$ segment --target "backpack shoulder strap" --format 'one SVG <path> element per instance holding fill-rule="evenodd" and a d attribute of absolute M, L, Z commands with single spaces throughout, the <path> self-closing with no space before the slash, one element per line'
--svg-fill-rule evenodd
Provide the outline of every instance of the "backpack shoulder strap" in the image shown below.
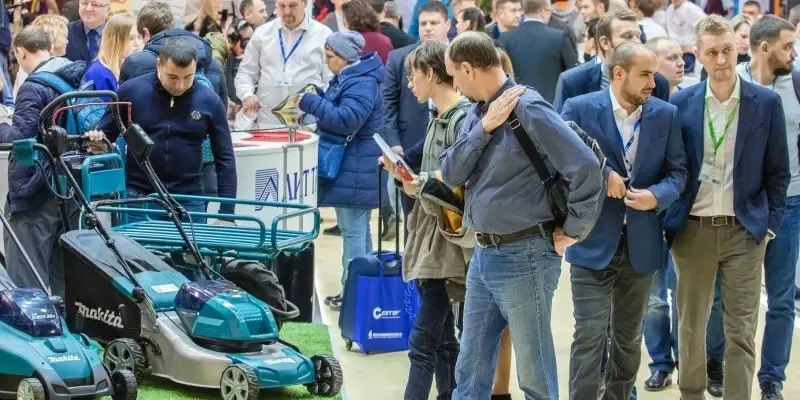
<path fill-rule="evenodd" d="M 39 83 L 47 86 L 51 88 L 60 94 L 63 94 L 71 92 L 75 90 L 75 88 L 64 80 L 63 78 L 56 74 L 51 72 L 36 72 L 27 78 L 30 80 L 31 79 Z"/>
<path fill-rule="evenodd" d="M 800 100 L 800 70 L 796 69 L 793 69 L 791 73 L 792 80 L 795 93 L 798 100 L 799 102 Z"/>
<path fill-rule="evenodd" d="M 459 132 L 455 131 L 458 124 L 464 120 L 467 114 L 467 108 L 463 107 L 455 110 L 451 116 L 450 116 L 445 137 L 447 147 L 452 146 L 455 142 L 458 136 Z"/>
<path fill-rule="evenodd" d="M 513 111 L 512 112 L 507 121 L 510 125 L 514 134 L 526 155 L 532 164 L 545 188 L 549 190 L 553 185 L 555 181 L 555 177 L 551 175 L 542 158 L 531 139 L 525 130 L 521 125 L 521 123 Z"/>

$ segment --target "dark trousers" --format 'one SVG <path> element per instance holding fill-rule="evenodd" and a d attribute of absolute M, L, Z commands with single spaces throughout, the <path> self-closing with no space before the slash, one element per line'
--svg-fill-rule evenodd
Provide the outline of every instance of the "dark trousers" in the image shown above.
<path fill-rule="evenodd" d="M 628 400 L 633 389 L 641 357 L 642 323 L 649 296 L 653 273 L 642 274 L 634 270 L 629 260 L 625 236 L 622 236 L 619 248 L 608 266 L 600 271 L 573 265 L 571 269 L 571 282 L 574 307 L 575 331 L 571 348 L 570 367 L 570 399 L 580 400 L 598 398 L 602 382 L 606 382 L 602 399 Z M 604 378 L 599 375 L 604 355 L 609 331 L 612 339 Z"/>
<path fill-rule="evenodd" d="M 409 348 L 410 370 L 404 397 L 405 400 L 427 400 L 435 377 L 437 390 L 437 400 L 449 400 L 456 386 L 455 375 L 455 369 L 459 351 L 459 345 L 455 336 L 454 314 L 446 292 L 444 280 L 416 280 L 416 286 L 419 294 L 420 308 L 409 338 Z"/>
<path fill-rule="evenodd" d="M 414 204 L 416 200 L 407 195 L 403 192 L 401 188 L 397 189 L 401 191 L 400 196 L 404 217 L 403 225 L 404 227 L 404 237 L 406 241 L 408 237 L 408 226 L 407 228 L 408 215 L 412 212 Z"/>

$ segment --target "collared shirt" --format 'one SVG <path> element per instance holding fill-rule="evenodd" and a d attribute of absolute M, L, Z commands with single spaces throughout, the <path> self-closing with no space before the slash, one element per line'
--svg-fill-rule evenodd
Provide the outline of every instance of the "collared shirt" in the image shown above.
<path fill-rule="evenodd" d="M 610 84 L 610 75 L 609 68 L 608 64 L 603 62 L 601 68 L 602 73 L 601 76 L 601 89 L 605 90 L 609 88 Z"/>
<path fill-rule="evenodd" d="M 701 110 L 704 114 L 703 123 L 704 146 L 703 163 L 711 163 L 722 170 L 722 176 L 721 183 L 701 182 L 698 194 L 690 214 L 696 216 L 735 216 L 733 201 L 734 197 L 733 176 L 735 147 L 739 117 L 739 109 L 741 94 L 741 79 L 737 76 L 736 83 L 730 98 L 720 103 L 713 93 L 708 82 L 706 83 L 705 104 L 708 108 L 708 112 Z M 710 132 L 708 119 L 710 115 L 712 121 L 717 140 L 724 134 L 722 142 L 714 157 L 714 145 Z M 735 109 L 735 113 L 728 130 L 724 131 L 729 117 Z"/>
<path fill-rule="evenodd" d="M 521 231 L 553 218 L 544 186 L 507 122 L 490 133 L 484 133 L 480 120 L 486 113 L 491 102 L 516 84 L 510 77 L 489 102 L 479 102 L 468 113 L 455 144 L 444 151 L 440 157 L 443 182 L 452 188 L 466 184 L 465 222 L 480 233 L 505 234 Z M 570 183 L 569 207 L 571 212 L 563 227 L 566 234 L 571 236 L 583 231 L 585 225 L 595 213 L 597 196 L 601 195 L 602 174 L 597 158 L 545 100 L 533 90 L 526 90 L 515 110 L 521 126 L 529 135 L 553 173 L 557 169 Z"/>
<path fill-rule="evenodd" d="M 697 5 L 692 2 L 687 0 L 680 7 L 676 8 L 671 3 L 666 11 L 666 29 L 669 36 L 681 46 L 694 44 L 696 40 L 695 27 L 699 20 L 706 16 L 705 12 Z"/>
<path fill-rule="evenodd" d="M 627 163 L 626 162 L 629 174 L 635 162 L 635 158 L 637 150 L 639 137 L 638 132 L 635 132 L 637 123 L 641 117 L 642 108 L 641 105 L 629 115 L 625 109 L 621 105 L 614 94 L 613 90 L 609 90 L 613 113 L 619 135 L 620 134 L 623 145 L 623 154 Z M 624 149 L 632 138 L 631 144 L 626 152 Z"/>
<path fill-rule="evenodd" d="M 87 39 L 87 48 L 90 48 L 89 40 L 89 32 L 92 30 L 96 31 L 97 35 L 98 45 L 100 44 L 102 36 L 104 25 L 105 24 L 101 24 L 100 26 L 94 29 L 91 29 L 87 28 L 84 24 L 84 31 L 86 35 Z"/>
<path fill-rule="evenodd" d="M 237 74 L 234 80 L 237 96 L 243 100 L 248 96 L 255 93 L 259 97 L 260 107 L 257 120 L 257 128 L 268 128 L 278 126 L 281 122 L 271 113 L 271 109 L 280 103 L 288 96 L 297 92 L 307 85 L 312 84 L 325 88 L 332 77 L 325 60 L 324 47 L 327 38 L 331 33 L 331 29 L 318 22 L 306 17 L 303 24 L 291 31 L 284 26 L 281 18 L 277 18 L 256 29 L 246 49 Z M 288 87 L 279 83 L 285 78 L 290 83 Z M 282 53 L 279 41 L 281 35 L 283 40 L 284 52 Z M 283 54 L 289 57 L 284 64 Z M 291 53 L 296 43 L 298 47 Z"/>

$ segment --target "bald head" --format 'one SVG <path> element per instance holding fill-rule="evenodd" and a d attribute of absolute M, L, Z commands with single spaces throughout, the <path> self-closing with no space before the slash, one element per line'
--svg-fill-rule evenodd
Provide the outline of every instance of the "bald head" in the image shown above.
<path fill-rule="evenodd" d="M 611 74 L 611 83 L 610 88 L 622 105 L 632 108 L 647 102 L 655 86 L 654 76 L 658 68 L 658 62 L 655 52 L 644 44 L 632 42 L 626 42 L 616 47 L 608 63 Z"/>
<path fill-rule="evenodd" d="M 656 54 L 652 49 L 641 43 L 627 42 L 616 47 L 609 61 L 609 71 L 615 71 L 619 67 L 625 71 L 630 72 L 632 67 L 635 63 L 639 63 L 649 59 L 656 60 Z M 615 72 L 613 76 L 617 75 Z"/>

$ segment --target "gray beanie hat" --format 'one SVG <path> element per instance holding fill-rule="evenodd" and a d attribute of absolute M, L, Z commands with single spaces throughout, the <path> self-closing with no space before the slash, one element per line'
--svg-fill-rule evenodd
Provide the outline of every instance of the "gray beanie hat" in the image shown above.
<path fill-rule="evenodd" d="M 338 31 L 328 36 L 326 42 L 330 49 L 343 59 L 349 63 L 352 63 L 359 59 L 359 54 L 365 45 L 365 41 L 362 35 L 355 31 Z"/>

